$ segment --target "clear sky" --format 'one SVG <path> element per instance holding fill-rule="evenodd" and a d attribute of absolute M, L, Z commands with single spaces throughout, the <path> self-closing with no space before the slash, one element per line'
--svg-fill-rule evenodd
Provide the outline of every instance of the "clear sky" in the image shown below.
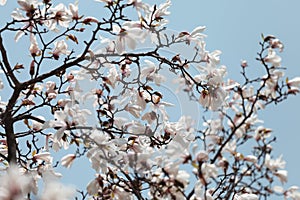
<path fill-rule="evenodd" d="M 256 53 L 259 49 L 260 34 L 272 34 L 276 36 L 284 43 L 285 47 L 284 51 L 281 55 L 283 60 L 282 65 L 287 67 L 286 75 L 290 77 L 300 76 L 300 71 L 299 52 L 300 42 L 299 38 L 300 34 L 300 0 L 290 0 L 286 1 L 278 0 L 208 0 L 172 0 L 171 14 L 168 18 L 170 22 L 168 28 L 178 31 L 192 31 L 196 26 L 205 25 L 207 28 L 205 34 L 209 35 L 206 40 L 208 50 L 218 49 L 222 51 L 221 63 L 227 66 L 229 78 L 234 79 L 238 77 L 240 69 L 239 66 L 241 59 L 247 59 L 250 68 L 262 67 L 255 59 Z M 300 131 L 299 127 L 300 123 L 300 96 L 292 97 L 277 106 L 269 106 L 266 110 L 261 113 L 260 118 L 265 121 L 265 126 L 274 129 L 273 133 L 278 139 L 274 147 L 275 155 L 283 154 L 284 158 L 287 162 L 286 168 L 289 173 L 289 180 L 287 185 L 300 185 L 300 158 L 299 154 L 300 150 Z M 1 24 L 3 28 L 3 20 L 5 16 L 9 16 L 12 9 L 5 8 L 0 8 Z M 93 6 L 89 7 L 87 5 L 90 0 L 81 0 L 80 3 L 85 3 L 87 8 L 85 10 L 97 11 Z M 79 172 L 80 166 L 77 168 L 74 164 L 73 169 Z M 73 182 L 71 174 L 68 178 Z M 90 181 L 93 177 L 87 177 Z M 11 3 L 8 7 L 12 8 Z"/>

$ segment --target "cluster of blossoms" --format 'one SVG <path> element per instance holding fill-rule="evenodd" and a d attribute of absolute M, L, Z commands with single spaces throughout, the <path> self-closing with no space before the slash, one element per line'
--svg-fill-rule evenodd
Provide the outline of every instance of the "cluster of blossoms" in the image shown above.
<path fill-rule="evenodd" d="M 58 178 L 63 175 L 56 172 L 56 167 L 61 166 L 70 169 L 74 162 L 84 156 L 88 158 L 89 164 L 95 171 L 95 177 L 87 183 L 85 190 L 78 190 L 82 198 L 102 199 L 174 199 L 212 200 L 216 199 L 253 200 L 267 198 L 273 193 L 295 200 L 300 200 L 300 193 L 296 185 L 286 189 L 276 183 L 286 183 L 288 179 L 284 159 L 272 157 L 272 130 L 263 126 L 263 121 L 258 118 L 259 110 L 266 108 L 270 103 L 278 103 L 286 99 L 289 95 L 299 93 L 300 77 L 284 80 L 284 70 L 281 66 L 281 58 L 278 54 L 283 50 L 283 45 L 279 39 L 271 35 L 264 37 L 257 58 L 266 73 L 256 78 L 248 77 L 246 71 L 250 68 L 245 60 L 240 64 L 244 82 L 240 83 L 230 79 L 226 81 L 227 71 L 220 61 L 221 52 L 217 50 L 210 52 L 206 49 L 204 26 L 199 26 L 190 32 L 186 31 L 168 34 L 165 30 L 168 22 L 165 18 L 170 14 L 168 10 L 172 3 L 168 0 L 160 5 L 150 5 L 139 0 L 118 1 L 112 0 L 97 0 L 97 5 L 105 6 L 108 12 L 108 17 L 86 17 L 78 13 L 79 2 L 71 3 L 67 6 L 62 3 L 56 5 L 49 0 L 17 0 L 19 7 L 11 13 L 12 21 L 0 29 L 1 68 L 6 75 L 6 82 L 0 81 L 1 89 L 12 89 L 12 96 L 7 98 L 7 102 L 0 102 L 0 111 L 3 140 L 0 140 L 0 158 L 7 173 L 1 174 L 0 196 L 4 199 L 31 199 L 37 196 L 41 199 L 69 199 L 75 196 L 75 189 L 58 184 Z M 164 93 L 162 88 L 171 76 L 178 84 L 178 90 L 183 90 L 192 101 L 196 101 L 206 112 L 213 113 L 216 117 L 209 119 L 204 118 L 201 128 L 197 129 L 199 123 L 188 116 L 182 116 L 178 119 L 173 119 L 168 111 L 169 107 L 176 106 Z M 29 37 L 29 67 L 24 64 L 17 64 L 12 68 L 6 54 L 2 38 L 5 31 L 14 31 L 16 43 L 23 37 Z M 170 56 L 164 55 L 164 51 L 178 45 L 182 48 L 192 49 L 191 58 L 180 53 Z M 136 11 L 136 20 L 127 18 L 124 13 L 131 12 Z M 38 186 L 39 179 L 44 181 L 44 190 L 39 193 Z M 101 41 L 101 48 L 93 51 L 93 47 L 97 40 Z M 58 158 L 54 154 L 59 151 L 67 155 Z M 146 44 L 148 48 L 140 49 L 138 47 Z M 191 72 L 194 65 L 198 72 Z M 29 77 L 24 73 L 28 67 Z M 164 69 L 168 70 L 168 75 L 163 74 Z M 4 5 L 6 1 L 1 0 L 0 5 Z"/>

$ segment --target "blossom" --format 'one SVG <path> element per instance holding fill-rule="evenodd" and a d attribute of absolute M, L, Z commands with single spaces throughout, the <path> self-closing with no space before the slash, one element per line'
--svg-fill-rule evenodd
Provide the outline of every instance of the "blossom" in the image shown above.
<path fill-rule="evenodd" d="M 43 161 L 47 163 L 50 163 L 51 165 L 53 158 L 49 152 L 43 152 L 41 153 L 36 154 L 33 156 L 33 160 L 36 161 Z"/>
<path fill-rule="evenodd" d="M 216 178 L 218 175 L 218 170 L 215 164 L 203 163 L 201 166 L 201 173 L 203 177 L 200 179 L 204 179 L 203 180 L 205 184 L 206 181 L 207 183 L 210 178 Z"/>
<path fill-rule="evenodd" d="M 80 16 L 79 18 L 78 11 L 78 0 L 76 0 L 74 4 L 72 3 L 69 4 L 69 10 L 72 16 L 73 21 L 74 20 L 77 20 L 81 18 Z"/>
<path fill-rule="evenodd" d="M 0 4 L 1 6 L 5 5 L 7 0 L 0 0 Z"/>
<path fill-rule="evenodd" d="M 282 183 L 286 183 L 288 179 L 287 178 L 288 172 L 285 170 L 279 170 L 275 172 L 274 175 L 277 176 Z"/>
<path fill-rule="evenodd" d="M 300 88 L 300 77 L 295 77 L 295 78 L 288 80 L 287 81 L 287 85 L 290 87 L 294 87 L 298 89 Z"/>
<path fill-rule="evenodd" d="M 22 10 L 26 12 L 26 16 L 29 17 L 31 17 L 35 15 L 36 14 L 35 10 L 36 11 L 38 5 L 39 5 L 41 4 L 37 1 L 39 0 L 18 0 L 18 4 L 21 6 L 20 10 Z"/>
<path fill-rule="evenodd" d="M 283 43 L 277 38 L 272 38 L 274 39 L 270 39 L 269 43 L 270 43 L 271 48 L 276 49 L 274 48 L 278 48 L 280 52 L 282 52 L 284 47 Z"/>
<path fill-rule="evenodd" d="M 64 4 L 60 3 L 55 7 L 51 7 L 48 12 L 52 14 L 49 15 L 49 20 L 47 20 L 46 19 L 45 24 L 50 30 L 55 31 L 57 32 L 58 30 L 56 26 L 59 25 L 66 28 L 68 27 L 70 22 L 71 22 L 72 17 L 69 10 L 68 11 Z M 73 13 L 72 13 L 73 15 L 75 11 L 76 13 L 76 5 L 72 6 L 71 6 Z"/>
<path fill-rule="evenodd" d="M 126 124 L 125 126 L 128 127 L 128 132 L 129 130 L 132 134 L 136 135 L 140 135 L 153 136 L 153 132 L 149 126 L 147 125 L 146 127 L 145 125 L 140 123 L 141 122 L 133 121 L 131 122 Z"/>
<path fill-rule="evenodd" d="M 127 106 L 126 104 L 125 110 L 127 111 L 135 117 L 138 118 L 142 115 L 141 114 L 140 112 L 142 111 L 142 108 L 140 106 L 136 105 L 134 105 L 128 104 Z"/>
<path fill-rule="evenodd" d="M 162 75 L 158 73 L 158 66 L 157 66 L 152 62 L 149 60 L 145 60 L 144 62 L 148 65 L 144 67 L 141 72 L 141 78 L 146 78 L 146 80 L 152 81 L 156 82 L 154 83 L 159 86 L 160 84 L 166 80 L 166 78 Z"/>
<path fill-rule="evenodd" d="M 102 183 L 102 178 L 99 174 L 98 177 L 97 177 L 89 182 L 87 186 L 87 190 L 88 194 L 93 195 L 97 193 L 100 188 L 100 183 Z"/>
<path fill-rule="evenodd" d="M 168 10 L 168 9 L 171 5 L 171 1 L 169 0 L 165 1 L 167 2 L 161 4 L 157 7 L 158 6 L 154 6 L 150 8 L 149 7 L 147 11 L 146 9 L 146 14 L 145 18 L 149 23 L 151 22 L 153 27 L 161 26 L 165 25 L 168 21 L 164 19 L 164 16 L 166 16 L 170 14 L 170 13 Z"/>
<path fill-rule="evenodd" d="M 271 135 L 272 130 L 268 128 L 266 128 L 262 126 L 258 126 L 255 131 L 254 137 L 258 142 L 261 139 L 269 138 Z"/>
<path fill-rule="evenodd" d="M 38 46 L 38 44 L 36 38 L 34 34 L 30 34 L 30 46 L 29 50 L 32 56 L 32 57 L 39 56 L 41 52 Z"/>
<path fill-rule="evenodd" d="M 245 68 L 246 66 L 247 68 L 248 64 L 247 60 L 241 60 L 241 67 Z"/>
<path fill-rule="evenodd" d="M 143 0 L 128 0 L 128 4 L 133 4 L 133 6 L 137 9 L 135 10 L 140 11 L 141 9 L 145 11 L 149 10 L 149 5 L 143 2 L 141 1 Z"/>
<path fill-rule="evenodd" d="M 187 32 L 181 32 L 179 35 L 179 37 L 181 37 L 185 36 L 187 41 L 187 44 L 189 44 L 193 41 L 198 42 L 198 41 L 203 39 L 205 36 L 205 35 L 201 33 L 207 28 L 204 26 L 198 26 L 200 27 L 196 27 L 191 33 Z"/>
<path fill-rule="evenodd" d="M 92 164 L 92 168 L 96 170 L 97 172 L 101 170 L 102 171 L 106 173 L 109 162 L 119 162 L 119 158 L 120 160 L 124 155 L 125 154 L 118 150 L 120 148 L 117 140 L 111 141 L 109 141 L 109 137 L 104 132 L 96 130 L 93 130 L 91 134 L 90 133 L 88 141 L 92 141 L 89 145 L 90 147 L 88 153 L 87 151 L 87 156 Z M 101 148 L 101 151 L 99 151 L 99 148 Z"/>
<path fill-rule="evenodd" d="M 225 91 L 220 87 L 214 88 L 215 87 L 210 87 L 209 90 L 203 90 L 201 93 L 199 100 L 199 102 L 203 107 L 208 108 L 215 111 L 215 110 L 219 109 L 222 104 L 223 104 L 224 100 L 227 95 Z"/>
<path fill-rule="evenodd" d="M 215 51 L 209 54 L 208 55 L 208 60 L 206 64 L 206 66 L 199 66 L 199 68 L 203 73 L 199 74 L 194 77 L 194 80 L 206 86 L 203 89 L 199 98 L 199 102 L 202 106 L 215 111 L 216 110 L 222 105 L 227 95 L 223 87 L 224 83 L 223 84 L 223 79 L 226 74 L 227 71 L 225 66 L 216 67 L 219 64 L 220 60 L 219 55 L 222 53 L 219 51 Z"/>
<path fill-rule="evenodd" d="M 98 23 L 99 22 L 97 18 L 89 16 L 87 17 L 85 17 L 83 21 L 83 24 L 90 25 L 91 21 L 93 23 Z"/>
<path fill-rule="evenodd" d="M 298 192 L 299 188 L 298 186 L 291 186 L 284 194 L 286 198 L 290 198 L 294 200 L 300 200 L 300 194 L 299 190 Z"/>
<path fill-rule="evenodd" d="M 130 22 L 123 24 L 122 28 L 118 27 L 120 26 L 114 26 L 113 28 L 113 32 L 117 34 L 117 38 L 115 41 L 115 48 L 117 52 L 117 53 L 121 54 L 125 52 L 126 46 L 127 46 L 132 50 L 134 50 L 136 47 L 138 41 L 143 42 L 145 38 L 146 35 L 143 32 L 141 28 L 142 27 L 136 27 L 134 23 L 128 23 Z"/>
<path fill-rule="evenodd" d="M 275 159 L 271 159 L 270 154 L 266 154 L 265 161 L 265 166 L 271 170 L 271 171 L 275 171 L 280 168 L 281 169 L 285 167 L 286 162 L 282 159 L 282 154 L 279 158 Z"/>
<path fill-rule="evenodd" d="M 281 65 L 281 57 L 277 55 L 275 51 L 273 50 L 275 49 L 269 48 L 268 50 L 268 54 L 264 59 L 265 62 L 270 63 L 273 65 L 271 66 L 277 67 Z"/>
<path fill-rule="evenodd" d="M 143 115 L 141 119 L 144 120 L 145 120 L 149 123 L 147 124 L 151 124 L 157 117 L 156 113 L 153 111 L 152 112 L 148 112 Z"/>
<path fill-rule="evenodd" d="M 58 41 L 54 42 L 55 47 L 54 48 L 53 52 L 52 52 L 54 59 L 58 60 L 60 55 L 63 54 L 67 55 L 70 54 L 70 51 L 66 50 L 68 49 L 68 46 L 64 40 L 60 40 L 62 41 Z"/>
<path fill-rule="evenodd" d="M 46 81 L 46 95 L 49 100 L 54 99 L 56 98 L 57 94 L 56 83 L 52 81 L 48 81 L 47 83 Z"/>
<path fill-rule="evenodd" d="M 38 12 L 37 11 L 37 7 L 41 4 L 36 0 L 18 0 L 18 4 L 22 7 L 16 9 L 11 13 L 11 17 L 16 20 L 21 21 L 24 25 L 20 30 L 16 31 L 15 40 L 16 42 L 26 33 L 22 30 L 27 30 L 32 33 L 33 26 L 31 21 L 28 21 L 28 18 L 36 17 L 36 18 L 40 17 L 40 13 Z M 26 15 L 24 17 L 23 12 L 24 10 L 26 13 Z"/>
<path fill-rule="evenodd" d="M 112 66 L 113 67 L 110 67 L 109 71 L 107 76 L 102 78 L 104 82 L 105 82 L 111 86 L 113 87 L 111 88 L 115 88 L 115 85 L 120 78 L 116 68 Z"/>

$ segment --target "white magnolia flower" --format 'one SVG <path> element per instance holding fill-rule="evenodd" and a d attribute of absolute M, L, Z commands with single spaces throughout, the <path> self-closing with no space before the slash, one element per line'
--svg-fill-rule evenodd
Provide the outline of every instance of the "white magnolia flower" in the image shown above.
<path fill-rule="evenodd" d="M 277 176 L 282 183 L 286 183 L 288 179 L 287 175 L 288 177 L 288 172 L 285 170 L 279 170 L 275 172 L 274 175 Z"/>
<path fill-rule="evenodd" d="M 89 182 L 87 186 L 87 191 L 89 195 L 93 195 L 97 193 L 100 188 L 100 181 L 102 181 L 102 178 L 99 174 L 98 177 L 97 177 Z"/>
<path fill-rule="evenodd" d="M 286 162 L 282 159 L 282 154 L 279 158 L 275 159 L 271 159 L 271 158 L 270 154 L 266 154 L 265 161 L 265 166 L 271 170 L 272 171 L 276 171 L 278 169 L 283 169 L 285 166 Z"/>
<path fill-rule="evenodd" d="M 270 70 L 270 79 L 269 77 L 266 81 L 266 90 L 265 90 L 261 93 L 264 93 L 262 94 L 268 97 L 270 96 L 275 99 L 277 97 L 278 83 L 280 78 L 284 76 L 284 72 L 280 70 L 274 69 L 276 70 Z M 265 78 L 269 75 L 265 75 L 264 78 Z"/>
<path fill-rule="evenodd" d="M 148 65 L 144 67 L 141 72 L 141 78 L 146 78 L 146 80 L 154 81 L 156 85 L 160 86 L 159 85 L 167 79 L 162 75 L 158 73 L 158 66 L 156 66 L 153 62 L 149 60 L 145 60 L 145 63 Z"/>
<path fill-rule="evenodd" d="M 292 79 L 287 81 L 288 86 L 293 87 L 295 87 L 300 88 L 300 77 L 296 77 Z"/>
<path fill-rule="evenodd" d="M 223 103 L 227 95 L 225 91 L 220 87 L 215 88 L 211 87 L 207 90 L 203 90 L 201 93 L 199 100 L 199 102 L 203 107 L 208 108 L 215 111 L 216 110 L 218 110 Z"/>
<path fill-rule="evenodd" d="M 138 42 L 144 42 L 146 35 L 144 31 L 134 23 L 133 23 L 128 22 L 123 24 L 122 28 L 121 28 L 118 26 L 114 26 L 113 28 L 113 32 L 117 34 L 117 38 L 115 41 L 115 48 L 117 52 L 117 53 L 121 54 L 125 52 L 126 48 L 126 46 L 130 48 L 129 49 L 133 50 L 136 49 L 136 46 Z"/>
<path fill-rule="evenodd" d="M 206 38 L 206 35 L 202 33 L 206 28 L 205 26 L 198 26 L 200 27 L 196 27 L 191 33 L 187 32 L 181 32 L 179 35 L 179 37 L 185 37 L 187 41 L 187 44 L 189 44 L 193 41 L 197 42 L 201 41 L 205 36 Z"/>
<path fill-rule="evenodd" d="M 41 153 L 35 154 L 33 157 L 33 158 L 35 161 L 39 161 L 41 162 L 43 161 L 49 164 L 51 164 L 53 159 L 53 158 L 49 152 L 43 152 Z"/>
<path fill-rule="evenodd" d="M 76 0 L 74 4 L 72 3 L 69 4 L 69 10 L 72 16 L 73 21 L 74 20 L 78 20 L 80 17 L 78 14 L 78 2 L 79 4 L 78 0 Z"/>
<path fill-rule="evenodd" d="M 280 194 L 280 193 L 284 193 L 284 188 L 281 186 L 274 186 L 273 189 L 273 191 Z"/>
<path fill-rule="evenodd" d="M 36 36 L 34 34 L 30 34 L 30 47 L 29 49 L 30 53 L 33 57 L 41 55 L 40 54 L 40 50 L 38 46 L 37 39 L 36 41 Z"/>
<path fill-rule="evenodd" d="M 46 81 L 46 95 L 49 100 L 54 99 L 56 98 L 57 94 L 56 83 L 52 81 L 48 81 L 47 83 Z"/>
<path fill-rule="evenodd" d="M 115 88 L 115 85 L 120 78 L 116 68 L 113 65 L 111 68 L 110 66 L 109 72 L 106 78 L 105 76 L 103 79 L 104 83 L 105 82 L 111 86 L 113 87 L 111 88 Z"/>
<path fill-rule="evenodd" d="M 125 126 L 128 127 L 128 131 L 135 135 L 143 135 L 152 136 L 153 134 L 152 130 L 151 129 L 148 125 L 146 126 L 143 124 L 137 121 L 133 121 L 131 122 L 126 124 Z"/>
<path fill-rule="evenodd" d="M 253 137 L 258 141 L 261 139 L 269 138 L 271 135 L 272 129 L 266 128 L 263 126 L 258 126 L 255 131 L 255 133 Z"/>
<path fill-rule="evenodd" d="M 300 196 L 299 187 L 297 186 L 291 186 L 284 194 L 286 198 L 291 198 L 293 200 L 300 200 Z"/>
<path fill-rule="evenodd" d="M 127 106 L 126 104 L 125 110 L 134 116 L 134 117 L 139 118 L 141 115 L 142 108 L 140 106 L 136 105 L 128 104 Z"/>
<path fill-rule="evenodd" d="M 37 7 L 42 4 L 41 3 L 37 1 L 39 0 L 18 0 L 18 2 L 17 0 L 18 4 L 22 7 L 17 9 L 17 10 L 21 10 L 26 12 L 26 16 L 28 17 L 37 16 L 35 15 L 39 13 L 36 12 Z"/>
<path fill-rule="evenodd" d="M 257 158 L 256 156 L 252 155 L 248 155 L 244 157 L 244 160 L 249 162 L 256 163 L 258 159 Z"/>
<path fill-rule="evenodd" d="M 272 39 L 269 41 L 271 48 L 275 49 L 278 48 L 280 52 L 282 52 L 284 47 L 283 43 L 277 38 L 273 38 L 275 39 Z"/>
<path fill-rule="evenodd" d="M 158 6 L 153 7 L 155 6 L 149 7 L 146 11 L 145 9 L 146 15 L 145 17 L 144 17 L 146 21 L 150 23 L 150 21 L 152 22 L 152 26 L 154 27 L 166 25 L 168 21 L 163 18 L 171 13 L 168 10 L 168 9 L 171 5 L 171 1 L 169 0 L 165 1 L 167 2 L 161 4 L 157 7 Z"/>
<path fill-rule="evenodd" d="M 218 171 L 217 167 L 214 164 L 204 163 L 201 166 L 201 172 L 202 172 L 204 177 L 206 181 L 207 182 L 208 182 L 207 180 L 212 177 L 216 178 L 218 175 Z"/>
<path fill-rule="evenodd" d="M 143 0 L 128 0 L 128 4 L 133 4 L 133 5 L 136 9 L 138 11 L 142 10 L 146 11 L 149 10 L 149 5 L 143 2 L 141 1 Z"/>
<path fill-rule="evenodd" d="M 274 49 L 270 48 L 268 50 L 268 54 L 264 59 L 265 62 L 273 64 L 272 65 L 272 66 L 277 67 L 281 65 L 281 57 L 277 55 Z"/>
<path fill-rule="evenodd" d="M 54 59 L 58 60 L 60 55 L 63 54 L 67 55 L 71 53 L 70 52 L 68 49 L 68 46 L 64 40 L 60 40 L 62 41 L 58 41 L 54 42 L 55 47 L 54 48 L 53 52 L 52 52 Z"/>
<path fill-rule="evenodd" d="M 57 26 L 58 25 L 59 25 L 65 28 L 69 27 L 69 25 L 72 19 L 72 16 L 69 11 L 64 4 L 61 3 L 56 6 L 49 9 L 48 12 L 51 13 L 48 20 L 45 21 L 45 24 L 50 30 L 58 32 Z"/>

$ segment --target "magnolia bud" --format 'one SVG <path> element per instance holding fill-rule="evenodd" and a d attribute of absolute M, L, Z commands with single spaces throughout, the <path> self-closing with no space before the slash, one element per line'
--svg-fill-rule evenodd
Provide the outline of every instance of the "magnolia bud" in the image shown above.
<path fill-rule="evenodd" d="M 30 65 L 30 68 L 29 73 L 32 77 L 33 76 L 35 72 L 34 60 L 33 59 Z"/>

